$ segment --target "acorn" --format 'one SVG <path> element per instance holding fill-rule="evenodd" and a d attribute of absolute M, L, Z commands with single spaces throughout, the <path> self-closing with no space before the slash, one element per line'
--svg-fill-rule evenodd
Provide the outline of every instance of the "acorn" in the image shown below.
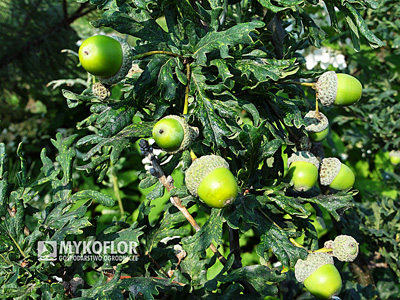
<path fill-rule="evenodd" d="M 311 294 L 320 299 L 331 299 L 339 294 L 342 287 L 342 280 L 339 272 L 333 263 L 333 259 L 329 254 L 322 252 L 317 252 L 315 253 L 310 253 L 306 260 L 299 259 L 296 263 L 295 268 L 295 276 L 298 281 L 304 284 L 305 287 Z"/>
<path fill-rule="evenodd" d="M 344 235 L 339 235 L 334 239 L 332 247 L 333 251 L 333 256 L 334 256 L 340 261 L 347 262 L 351 262 L 355 260 L 358 254 L 359 250 L 359 246 L 357 242 L 352 236 Z"/>
<path fill-rule="evenodd" d="M 350 105 L 355 103 L 361 98 L 362 92 L 362 86 L 359 80 L 352 76 L 347 74 L 341 73 L 336 73 L 333 71 L 329 71 L 322 74 L 315 85 L 315 87 L 317 94 L 317 98 L 321 101 L 322 105 L 327 106 L 335 105 L 342 106 Z"/>
<path fill-rule="evenodd" d="M 152 135 L 157 145 L 162 149 L 170 154 L 174 154 L 186 150 L 189 146 L 197 137 L 199 133 L 197 128 L 189 126 L 185 118 L 175 115 L 168 115 L 157 122 L 154 126 L 152 131 Z"/>
<path fill-rule="evenodd" d="M 79 49 L 79 59 L 84 69 L 88 72 L 94 75 L 105 85 L 111 85 L 124 79 L 132 65 L 133 54 L 131 46 L 123 39 L 117 36 L 94 35 L 88 38 L 82 43 Z"/>
<path fill-rule="evenodd" d="M 311 140 L 317 142 L 321 141 L 326 138 L 329 132 L 329 122 L 327 118 L 323 113 L 315 111 L 310 111 L 305 115 L 304 120 L 305 124 L 306 122 L 306 126 L 305 128 L 308 133 Z"/>
<path fill-rule="evenodd" d="M 92 93 L 97 97 L 102 100 L 104 100 L 110 97 L 111 95 L 111 93 L 109 89 L 100 82 L 97 82 L 92 85 Z"/>
<path fill-rule="evenodd" d="M 320 183 L 325 186 L 328 186 L 333 189 L 338 190 L 345 190 L 351 188 L 354 184 L 355 180 L 355 176 L 351 169 L 347 166 L 345 164 L 341 163 L 339 159 L 333 157 L 331 158 L 324 158 L 322 161 L 320 171 Z"/>
<path fill-rule="evenodd" d="M 400 162 L 400 151 L 397 151 L 393 150 L 389 152 L 389 158 L 390 162 L 394 165 L 398 165 Z"/>
<path fill-rule="evenodd" d="M 288 162 L 288 172 L 287 176 L 293 184 L 293 188 L 297 191 L 304 192 L 310 190 L 315 184 L 317 182 L 318 176 L 319 161 L 311 152 L 307 151 L 299 151 L 294 153 L 289 157 Z"/>
<path fill-rule="evenodd" d="M 195 197 L 199 197 L 201 201 L 211 207 L 218 208 L 224 207 L 233 203 L 237 196 L 238 192 L 238 186 L 235 178 L 229 169 L 229 165 L 224 158 L 216 155 L 207 155 L 196 159 L 192 163 L 185 173 L 185 179 L 186 185 L 190 193 Z"/>

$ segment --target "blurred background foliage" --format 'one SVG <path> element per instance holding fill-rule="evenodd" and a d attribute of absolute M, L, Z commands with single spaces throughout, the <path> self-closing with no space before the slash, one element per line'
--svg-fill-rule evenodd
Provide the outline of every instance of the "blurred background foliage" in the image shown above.
<path fill-rule="evenodd" d="M 308 5 L 303 8 L 328 35 L 320 48 L 304 46 L 299 48 L 296 55 L 304 64 L 301 68 L 317 70 L 339 70 L 356 76 L 364 86 L 362 99 L 354 106 L 343 108 L 323 108 L 324 112 L 332 122 L 330 136 L 323 143 L 326 156 L 339 156 L 356 174 L 356 188 L 360 191 L 355 197 L 355 207 L 343 213 L 343 221 L 339 224 L 324 213 L 326 227 L 317 227 L 321 241 L 331 239 L 338 234 L 352 234 L 360 243 L 363 255 L 354 263 L 343 265 L 341 269 L 348 290 L 344 299 L 373 299 L 378 293 L 380 299 L 400 299 L 400 293 L 400 221 L 400 165 L 394 165 L 389 160 L 389 151 L 400 149 L 400 27 L 400 7 L 397 0 L 380 0 L 378 8 L 365 10 L 363 16 L 368 26 L 386 45 L 373 50 L 362 37 L 359 51 L 355 51 L 349 40 L 349 33 L 344 25 L 345 16 L 338 14 L 338 31 L 332 28 L 327 10 Z M 90 79 L 80 66 L 76 54 L 81 39 L 100 32 L 89 25 L 89 20 L 93 20 L 101 15 L 90 2 L 78 3 L 74 0 L 6 0 L 0 2 L 0 142 L 6 143 L 11 179 L 18 171 L 16 151 L 19 143 L 23 141 L 23 150 L 30 167 L 29 174 L 34 177 L 38 176 L 41 165 L 39 155 L 42 148 L 46 148 L 50 156 L 55 154 L 49 140 L 59 131 L 67 135 L 84 133 L 76 129 L 76 123 L 91 113 L 83 106 L 70 110 L 61 94 L 58 79 L 69 79 L 68 90 L 80 92 Z M 109 195 L 119 195 L 124 210 L 131 213 L 131 224 L 139 214 L 138 206 L 150 190 L 139 188 L 138 170 L 144 169 L 137 145 L 133 145 L 130 151 L 111 168 L 101 184 L 77 171 L 73 174 L 75 190 L 95 189 Z M 88 214 L 97 218 L 97 227 L 102 230 L 122 211 L 118 204 L 111 208 L 98 204 L 89 208 Z M 258 258 L 252 248 L 252 232 L 242 236 L 240 241 L 244 265 L 256 262 Z M 280 286 L 280 299 L 294 299 L 294 290 L 298 293 L 301 287 L 289 276 Z M 150 216 L 152 222 L 156 221 L 169 198 L 168 194 L 152 202 L 155 206 Z M 290 29 L 294 25 L 286 12 L 281 12 L 283 23 L 290 34 L 285 38 L 291 39 L 296 33 Z M 357 273 L 370 274 L 369 281 L 359 281 L 359 286 L 351 281 L 366 277 L 355 278 Z M 173 176 L 178 188 L 183 180 L 181 172 L 177 169 Z M 200 212 L 196 219 L 201 226 L 208 218 L 206 213 Z M 214 266 L 209 269 L 210 276 L 217 273 L 220 267 Z M 117 98 L 120 93 L 118 85 L 113 91 L 113 98 Z M 306 90 L 311 103 L 315 96 L 312 91 Z M 309 294 L 304 294 L 295 299 L 310 299 Z M 226 245 L 221 248 L 222 254 L 230 248 Z"/>

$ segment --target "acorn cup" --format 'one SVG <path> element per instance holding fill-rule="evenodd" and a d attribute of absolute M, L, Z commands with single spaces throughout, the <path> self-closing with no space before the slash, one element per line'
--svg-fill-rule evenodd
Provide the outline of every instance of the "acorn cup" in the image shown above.
<path fill-rule="evenodd" d="M 234 202 L 238 194 L 238 186 L 235 178 L 229 169 L 229 165 L 224 158 L 216 155 L 208 155 L 195 159 L 185 173 L 185 180 L 187 188 L 192 195 L 200 198 L 200 200 L 209 206 L 215 208 L 221 208 L 231 204 Z"/>
<path fill-rule="evenodd" d="M 335 266 L 334 267 L 333 259 L 329 254 L 322 252 L 315 253 L 310 253 L 306 260 L 299 259 L 296 263 L 295 268 L 295 277 L 299 282 L 304 284 L 305 288 L 313 295 L 319 299 L 333 299 L 340 293 L 342 286 L 342 280 L 339 272 Z"/>
<path fill-rule="evenodd" d="M 310 111 L 305 115 L 304 120 L 305 124 L 306 122 L 306 126 L 305 128 L 308 133 L 311 140 L 315 142 L 318 142 L 324 140 L 329 133 L 329 122 L 327 118 L 323 113 L 315 111 Z"/>
<path fill-rule="evenodd" d="M 96 35 L 86 39 L 81 45 L 79 49 L 79 59 L 84 69 L 88 72 L 96 76 L 103 85 L 111 85 L 120 81 L 125 78 L 132 65 L 133 54 L 131 46 L 123 39 L 117 36 Z"/>
<path fill-rule="evenodd" d="M 111 93 L 109 89 L 100 82 L 97 82 L 92 85 L 92 93 L 101 100 L 104 100 L 110 97 L 111 95 Z"/>
<path fill-rule="evenodd" d="M 355 180 L 355 176 L 351 169 L 340 161 L 338 158 L 330 158 L 323 158 L 320 169 L 320 185 L 328 186 L 333 189 L 338 190 L 346 190 L 350 188 L 354 185 Z"/>
<path fill-rule="evenodd" d="M 295 190 L 300 192 L 304 192 L 310 190 L 315 184 L 317 182 L 318 176 L 319 161 L 311 152 L 307 151 L 299 151 L 294 153 L 289 157 L 288 162 L 288 172 L 287 176 L 291 181 Z"/>
<path fill-rule="evenodd" d="M 355 260 L 358 255 L 359 251 L 359 246 L 357 242 L 352 236 L 344 235 L 338 235 L 334 240 L 326 241 L 324 245 L 324 248 L 332 249 L 333 251 L 333 256 L 337 258 L 339 261 L 346 262 L 351 262 Z"/>
<path fill-rule="evenodd" d="M 342 73 L 336 73 L 333 71 L 329 71 L 322 74 L 315 85 L 315 87 L 317 94 L 317 98 L 321 101 L 322 105 L 327 106 L 335 105 L 342 106 L 350 105 L 355 103 L 361 98 L 362 94 L 362 86 L 360 82 L 354 77 L 350 75 Z"/>
<path fill-rule="evenodd" d="M 168 115 L 157 122 L 154 126 L 152 131 L 152 135 L 157 145 L 163 150 L 170 154 L 174 154 L 186 150 L 190 145 L 197 137 L 199 133 L 197 128 L 189 126 L 185 118 L 175 115 Z"/>

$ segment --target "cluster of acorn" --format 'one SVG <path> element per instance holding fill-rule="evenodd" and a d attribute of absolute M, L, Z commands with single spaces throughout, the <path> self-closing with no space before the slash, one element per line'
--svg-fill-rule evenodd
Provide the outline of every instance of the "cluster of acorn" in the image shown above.
<path fill-rule="evenodd" d="M 345 190 L 351 188 L 355 181 L 355 177 L 351 169 L 344 164 L 337 158 L 324 158 L 320 164 L 319 160 L 309 151 L 300 151 L 293 154 L 288 160 L 288 177 L 291 181 L 295 190 L 302 192 L 310 190 L 316 183 L 319 175 L 321 185 L 329 187 L 336 190 Z M 312 85 L 315 88 L 317 97 L 316 105 L 318 108 L 318 101 L 321 101 L 322 105 L 327 106 L 335 105 L 342 106 L 353 104 L 359 100 L 362 94 L 362 85 L 357 79 L 350 75 L 344 74 L 338 74 L 332 71 L 328 71 L 321 75 L 316 83 Z M 329 122 L 327 117 L 317 109 L 314 111 L 310 111 L 305 115 L 304 119 L 307 131 L 311 140 L 317 142 L 321 141 L 326 138 L 329 132 Z"/>
<path fill-rule="evenodd" d="M 333 257 L 336 257 L 339 261 L 346 262 L 350 262 L 354 261 L 358 254 L 359 250 L 358 243 L 353 237 L 346 235 L 339 235 L 332 241 L 325 242 L 324 248 L 310 253 L 305 260 L 300 259 L 296 262 L 295 269 L 295 276 L 298 281 L 304 284 L 305 287 L 311 294 L 320 299 L 340 299 L 336 296 L 340 293 L 342 286 L 342 280 L 339 272 L 334 264 Z"/>
<path fill-rule="evenodd" d="M 238 186 L 235 177 L 229 169 L 229 165 L 224 158 L 216 155 L 207 155 L 195 159 L 185 174 L 185 179 L 186 185 L 190 193 L 195 196 L 200 198 L 204 203 L 211 207 L 217 208 L 221 208 L 232 203 L 236 199 L 238 192 Z M 163 118 L 156 123 L 153 128 L 152 135 L 157 145 L 166 152 L 172 154 L 186 150 L 192 141 L 198 136 L 198 132 L 197 128 L 189 126 L 185 118 L 174 115 L 170 115 Z"/>
<path fill-rule="evenodd" d="M 118 37 L 114 36 L 95 35 L 85 40 L 81 45 L 79 49 L 79 59 L 82 65 L 85 70 L 98 78 L 100 82 L 95 83 L 92 87 L 93 94 L 102 99 L 109 97 L 110 93 L 106 87 L 122 80 L 128 73 L 132 66 L 132 62 L 133 56 L 131 47 L 126 41 Z M 194 196 L 198 197 L 205 203 L 211 207 L 221 208 L 231 203 L 236 199 L 238 192 L 238 186 L 234 175 L 230 172 L 228 163 L 222 157 L 214 155 L 207 155 L 194 160 L 191 166 L 186 172 L 185 178 L 187 187 Z M 154 140 L 159 147 L 170 154 L 174 154 L 186 150 L 192 141 L 198 136 L 198 132 L 197 128 L 189 126 L 185 118 L 179 116 L 171 115 L 163 118 L 157 122 L 153 128 L 152 133 Z"/>
<path fill-rule="evenodd" d="M 320 184 L 324 186 L 328 186 L 333 189 L 338 190 L 346 190 L 352 187 L 355 181 L 355 176 L 351 169 L 340 161 L 337 157 L 323 158 L 321 164 L 319 161 L 310 151 L 298 151 L 291 155 L 288 160 L 288 173 L 287 175 L 290 179 L 294 189 L 297 191 L 304 192 L 309 190 L 317 183 L 319 174 L 320 180 Z"/>
<path fill-rule="evenodd" d="M 98 78 L 100 82 L 93 85 L 93 93 L 102 99 L 109 97 L 109 91 L 105 86 L 118 82 L 126 76 L 132 66 L 132 60 L 133 56 L 131 46 L 124 40 L 115 36 L 96 35 L 84 40 L 79 49 L 79 59 L 84 69 Z M 310 152 L 301 151 L 294 154 L 288 159 L 289 169 L 288 175 L 297 191 L 307 191 L 314 186 L 318 178 L 318 168 L 322 186 L 326 185 L 338 190 L 349 189 L 354 183 L 354 175 L 350 169 L 336 158 L 327 158 L 323 160 L 319 169 L 319 162 Z M 348 105 L 358 101 L 361 96 L 362 90 L 361 83 L 352 76 L 345 74 L 339 74 L 331 71 L 323 74 L 313 86 L 316 90 L 317 98 L 324 106 L 337 105 Z M 184 118 L 176 116 L 168 116 L 159 121 L 153 129 L 153 136 L 157 144 L 163 149 L 171 153 L 183 151 L 198 134 L 194 129 L 187 124 Z M 197 195 L 206 203 L 213 207 L 222 207 L 233 201 L 237 194 L 237 184 L 231 188 L 219 188 L 219 195 L 226 189 L 231 191 L 217 200 L 205 200 L 209 197 L 214 198 L 213 193 L 206 196 L 196 190 L 203 191 L 204 185 L 200 185 L 201 180 L 209 178 L 199 176 L 193 171 L 200 162 L 205 165 L 199 169 L 210 170 L 205 173 L 219 174 L 214 178 L 223 178 L 219 173 L 224 172 L 230 173 L 228 163 L 218 163 L 222 158 L 218 159 L 214 156 L 202 159 L 195 163 L 186 173 L 186 181 L 188 188 L 192 194 Z M 307 125 L 306 129 L 309 133 L 310 138 L 315 141 L 322 141 L 327 135 L 329 130 L 328 125 L 328 119 L 317 110 L 308 112 L 304 119 Z M 198 183 L 199 187 L 190 183 L 191 179 Z M 233 176 L 229 176 L 228 182 L 233 182 Z M 213 186 L 217 186 L 216 182 Z"/>
<path fill-rule="evenodd" d="M 84 69 L 98 78 L 101 83 L 93 85 L 93 93 L 102 99 L 109 97 L 109 91 L 105 86 L 121 81 L 128 73 L 132 66 L 132 49 L 126 41 L 118 37 L 96 35 L 85 40 L 79 48 L 79 59 Z M 353 261 L 358 253 L 358 243 L 350 236 L 339 236 L 333 241 L 326 242 L 324 249 L 328 252 L 318 252 L 310 253 L 306 260 L 299 260 L 295 267 L 295 274 L 298 281 L 302 282 L 311 293 L 321 299 L 333 299 L 340 291 L 342 285 L 340 275 L 333 263 L 332 255 L 342 261 Z M 232 203 L 236 198 L 239 190 L 235 177 L 229 169 L 229 163 L 223 158 L 216 155 L 207 155 L 195 159 L 185 174 L 186 185 L 191 194 L 199 198 L 210 207 L 221 208 Z M 336 158 L 324 158 L 321 164 L 315 156 L 307 151 L 300 151 L 293 154 L 288 160 L 289 170 L 288 175 L 297 191 L 307 191 L 314 186 L 318 178 L 318 169 L 321 184 L 339 190 L 349 189 L 354 183 L 354 175 L 350 169 Z M 322 75 L 314 86 L 317 92 L 317 97 L 323 105 L 348 105 L 357 101 L 361 96 L 362 87 L 358 80 L 351 76 L 332 72 L 327 72 Z M 198 129 L 189 125 L 184 117 L 171 115 L 163 118 L 154 125 L 152 135 L 157 145 L 162 149 L 171 154 L 177 153 L 187 149 L 192 141 L 198 136 Z M 311 139 L 315 141 L 322 141 L 328 134 L 328 119 L 317 110 L 309 112 L 305 117 L 306 127 Z"/>

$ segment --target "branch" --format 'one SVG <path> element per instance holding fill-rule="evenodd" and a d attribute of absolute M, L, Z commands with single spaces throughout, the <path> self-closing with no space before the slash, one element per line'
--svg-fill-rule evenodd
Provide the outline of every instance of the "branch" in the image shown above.
<path fill-rule="evenodd" d="M 238 229 L 234 229 L 230 227 L 229 228 L 229 240 L 230 252 L 234 254 L 235 259 L 232 267 L 233 269 L 237 269 L 242 267 L 242 265 L 240 253 L 239 234 Z"/>
<path fill-rule="evenodd" d="M 184 115 L 188 113 L 188 107 L 190 87 L 190 80 L 191 70 L 190 65 L 188 62 L 186 65 L 186 70 L 187 84 L 185 90 L 185 99 L 183 113 Z"/>
<path fill-rule="evenodd" d="M 97 8 L 94 6 L 87 8 L 88 3 L 88 2 L 81 4 L 79 8 L 69 17 L 65 17 L 65 19 L 68 24 L 70 24 L 79 18 L 90 13 L 91 12 L 96 10 Z M 85 10 L 86 7 L 87 9 Z"/>
<path fill-rule="evenodd" d="M 281 21 L 276 14 L 273 19 L 271 21 L 267 26 L 268 30 L 272 32 L 271 39 L 272 44 L 274 45 L 276 57 L 279 59 L 282 59 L 284 55 L 283 50 L 283 43 L 285 35 L 285 32 L 282 25 Z"/>
<path fill-rule="evenodd" d="M 67 2 L 68 1 L 64 0 L 62 2 L 64 17 L 66 19 L 68 19 L 68 15 Z"/>

